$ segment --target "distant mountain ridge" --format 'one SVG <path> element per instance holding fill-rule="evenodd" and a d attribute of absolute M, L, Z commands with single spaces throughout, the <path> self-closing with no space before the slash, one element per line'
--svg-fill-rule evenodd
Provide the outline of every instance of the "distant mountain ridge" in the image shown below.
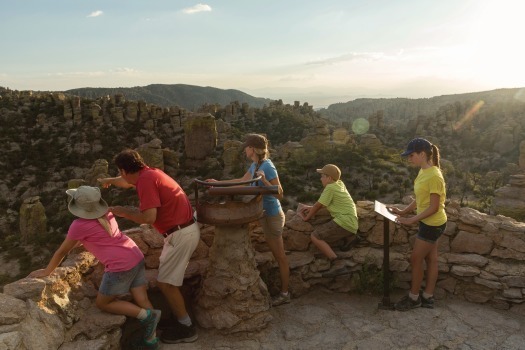
<path fill-rule="evenodd" d="M 271 99 L 255 97 L 238 90 L 230 89 L 222 89 L 211 87 L 205 87 L 183 84 L 153 84 L 141 87 L 139 86 L 128 88 L 93 88 L 89 87 L 73 89 L 64 91 L 66 93 L 86 98 L 94 99 L 108 95 L 123 94 L 126 99 L 140 101 L 142 100 L 148 103 L 163 107 L 168 107 L 177 105 L 188 110 L 193 111 L 205 104 L 219 104 L 223 106 L 227 105 L 234 101 L 241 103 L 247 103 L 252 107 L 261 108 L 265 105 L 269 105 Z"/>
<path fill-rule="evenodd" d="M 383 111 L 386 123 L 397 122 L 404 122 L 416 118 L 421 115 L 430 116 L 434 115 L 442 107 L 449 104 L 482 101 L 486 106 L 498 103 L 506 104 L 515 101 L 525 101 L 525 89 L 521 88 L 503 88 L 500 89 L 478 92 L 437 96 L 429 98 L 360 98 L 348 102 L 332 104 L 326 108 L 318 110 L 322 115 L 336 121 L 352 121 L 358 118 L 367 118 L 379 111 Z"/>

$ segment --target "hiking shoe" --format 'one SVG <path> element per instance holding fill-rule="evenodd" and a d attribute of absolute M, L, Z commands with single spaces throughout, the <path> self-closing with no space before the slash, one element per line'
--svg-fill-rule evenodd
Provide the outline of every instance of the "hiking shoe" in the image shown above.
<path fill-rule="evenodd" d="M 162 333 L 160 339 L 162 342 L 170 344 L 183 343 L 188 343 L 196 341 L 198 339 L 198 335 L 194 325 L 188 326 L 176 322 L 176 326 L 165 330 Z"/>
<path fill-rule="evenodd" d="M 415 301 L 411 299 L 407 294 L 405 297 L 404 297 L 394 305 L 395 309 L 399 311 L 407 311 L 411 309 L 420 307 L 422 303 L 421 302 L 421 298 L 419 295 L 417 300 Z"/>
<path fill-rule="evenodd" d="M 340 248 L 340 252 L 341 251 L 345 252 L 350 250 L 351 248 L 356 246 L 365 240 L 360 234 L 355 234 L 354 238 L 350 241 L 345 242 Z"/>
<path fill-rule="evenodd" d="M 147 312 L 147 316 L 144 320 L 140 320 L 140 322 L 144 329 L 144 339 L 151 341 L 155 336 L 156 328 L 161 316 L 161 312 L 160 310 L 152 309 L 154 310 L 148 309 Z"/>
<path fill-rule="evenodd" d="M 432 296 L 428 298 L 423 297 L 423 296 L 424 295 L 420 294 L 421 303 L 421 307 L 432 309 L 434 308 L 434 297 Z"/>
<path fill-rule="evenodd" d="M 291 297 L 289 291 L 287 295 L 286 295 L 282 293 L 279 293 L 279 295 L 273 298 L 272 299 L 272 306 L 278 306 L 283 304 L 290 303 L 291 299 Z"/>
<path fill-rule="evenodd" d="M 138 336 L 131 344 L 131 349 L 136 350 L 155 350 L 159 349 L 159 340 L 156 336 L 153 340 L 149 341 L 143 338 L 139 337 Z"/>

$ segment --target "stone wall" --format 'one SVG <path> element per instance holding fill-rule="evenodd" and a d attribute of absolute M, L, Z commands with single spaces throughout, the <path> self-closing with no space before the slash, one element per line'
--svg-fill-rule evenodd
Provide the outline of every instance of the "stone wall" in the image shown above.
<path fill-rule="evenodd" d="M 103 268 L 90 253 L 79 248 L 72 252 L 55 273 L 44 279 L 23 279 L 5 286 L 0 296 L 0 349 L 118 349 L 125 317 L 103 313 L 94 306 L 94 299 Z M 488 303 L 500 309 L 514 308 L 520 313 L 520 306 L 525 300 L 525 224 L 503 216 L 489 216 L 468 208 L 461 208 L 455 202 L 446 206 L 449 220 L 445 234 L 439 241 L 439 278 L 435 297 L 442 300 L 452 295 L 477 303 Z M 315 285 L 321 285 L 338 292 L 359 292 L 365 276 L 362 271 L 367 271 L 368 277 L 379 276 L 383 255 L 383 219 L 373 211 L 373 202 L 358 202 L 359 229 L 367 241 L 349 251 L 340 253 L 343 257 L 340 262 L 348 267 L 350 273 L 335 277 L 327 277 L 334 266 L 311 245 L 309 236 L 315 226 L 330 219 L 328 213 L 321 211 L 311 223 L 302 221 L 294 211 L 287 211 L 284 239 L 291 270 L 290 289 L 294 298 L 300 297 Z M 397 287 L 408 289 L 410 281 L 410 254 L 417 227 L 407 228 L 390 223 L 390 267 Z M 163 239 L 147 224 L 125 232 L 137 243 L 145 255 L 150 293 L 158 292 L 155 281 Z M 188 296 L 195 296 L 202 276 L 207 269 L 209 249 L 214 240 L 214 226 L 203 226 L 201 233 L 201 240 L 187 268 L 184 288 Z M 265 242 L 260 226 L 253 222 L 250 226 L 250 235 L 256 253 L 255 257 L 259 270 L 271 293 L 276 293 L 279 287 L 277 266 Z"/>
<path fill-rule="evenodd" d="M 446 231 L 439 241 L 439 277 L 435 294 L 437 299 L 443 299 L 452 295 L 477 303 L 489 303 L 497 308 L 509 309 L 525 302 L 525 269 L 523 265 L 525 258 L 525 224 L 503 216 L 490 216 L 469 208 L 460 208 L 459 204 L 453 202 L 447 205 L 448 222 Z M 313 285 L 322 284 L 331 289 L 342 292 L 360 291 L 363 267 L 366 264 L 369 275 L 375 268 L 377 272 L 382 268 L 383 256 L 383 225 L 382 218 L 374 212 L 374 202 L 358 202 L 359 230 L 368 243 L 347 251 L 338 253 L 344 257 L 343 262 L 353 273 L 333 278 L 322 277 L 329 274 L 330 270 L 341 265 L 331 266 L 325 258 L 316 258 L 316 250 L 309 241 L 309 235 L 314 227 L 309 223 L 305 223 L 292 211 L 288 212 L 284 236 L 286 249 L 291 252 L 288 256 L 292 268 L 291 289 L 295 296 L 301 295 Z M 412 247 L 418 227 L 404 227 L 390 222 L 390 268 L 396 288 L 409 289 L 411 277 L 409 260 Z M 271 260 L 271 255 L 266 254 L 264 258 L 260 257 L 261 265 L 268 264 L 275 265 Z M 326 212 L 324 217 L 316 218 L 317 224 L 330 219 Z M 275 291 L 276 286 L 270 286 L 270 290 Z"/>

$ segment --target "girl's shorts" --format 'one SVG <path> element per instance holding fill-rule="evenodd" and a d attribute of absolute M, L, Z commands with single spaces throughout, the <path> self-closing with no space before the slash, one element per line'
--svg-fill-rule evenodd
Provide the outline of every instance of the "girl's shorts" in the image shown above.
<path fill-rule="evenodd" d="M 108 296 L 119 295 L 128 293 L 132 289 L 147 284 L 145 276 L 145 263 L 143 258 L 136 266 L 131 269 L 126 271 L 112 272 L 108 271 L 104 273 L 99 289 L 99 293 Z"/>
<path fill-rule="evenodd" d="M 430 243 L 435 243 L 440 236 L 442 235 L 446 228 L 446 221 L 443 225 L 437 226 L 433 226 L 427 225 L 420 221 L 419 224 L 419 231 L 417 235 L 417 238 Z"/>

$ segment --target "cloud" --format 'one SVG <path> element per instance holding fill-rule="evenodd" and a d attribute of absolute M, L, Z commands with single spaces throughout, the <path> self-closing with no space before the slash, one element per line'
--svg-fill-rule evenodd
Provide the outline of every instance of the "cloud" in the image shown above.
<path fill-rule="evenodd" d="M 200 12 L 207 12 L 212 11 L 212 7 L 206 4 L 197 4 L 197 5 L 183 9 L 182 12 L 188 14 L 192 14 Z"/>
<path fill-rule="evenodd" d="M 279 78 L 278 81 L 285 82 L 304 82 L 311 81 L 315 77 L 311 75 L 287 75 Z"/>
<path fill-rule="evenodd" d="M 445 52 L 449 48 L 443 48 L 431 46 L 421 46 L 423 47 L 401 48 L 394 52 L 389 53 L 381 52 L 354 52 L 338 56 L 315 60 L 306 62 L 305 65 L 320 66 L 328 66 L 346 62 L 359 61 L 404 61 L 413 59 L 433 57 L 437 54 Z"/>
<path fill-rule="evenodd" d="M 357 53 L 352 53 L 330 58 L 313 61 L 307 62 L 306 65 L 331 65 L 342 62 L 352 61 L 356 61 L 361 60 L 359 61 L 377 60 L 385 57 L 384 53 L 380 52 L 355 52 Z"/>
<path fill-rule="evenodd" d="M 98 11 L 95 11 L 91 13 L 87 16 L 88 18 L 93 17 L 98 17 L 102 15 L 103 15 L 103 11 L 99 10 L 96 10 Z"/>
<path fill-rule="evenodd" d="M 135 75 L 141 73 L 140 71 L 132 68 L 124 67 L 119 67 L 111 69 L 105 71 L 85 71 L 67 72 L 49 73 L 48 76 L 55 76 L 63 78 L 86 78 L 97 77 L 122 76 L 130 76 Z"/>
<path fill-rule="evenodd" d="M 124 73 L 127 74 L 127 73 L 131 74 L 138 73 L 139 71 L 133 68 L 123 67 L 117 67 L 119 68 L 112 69 L 108 72 L 120 74 Z"/>

